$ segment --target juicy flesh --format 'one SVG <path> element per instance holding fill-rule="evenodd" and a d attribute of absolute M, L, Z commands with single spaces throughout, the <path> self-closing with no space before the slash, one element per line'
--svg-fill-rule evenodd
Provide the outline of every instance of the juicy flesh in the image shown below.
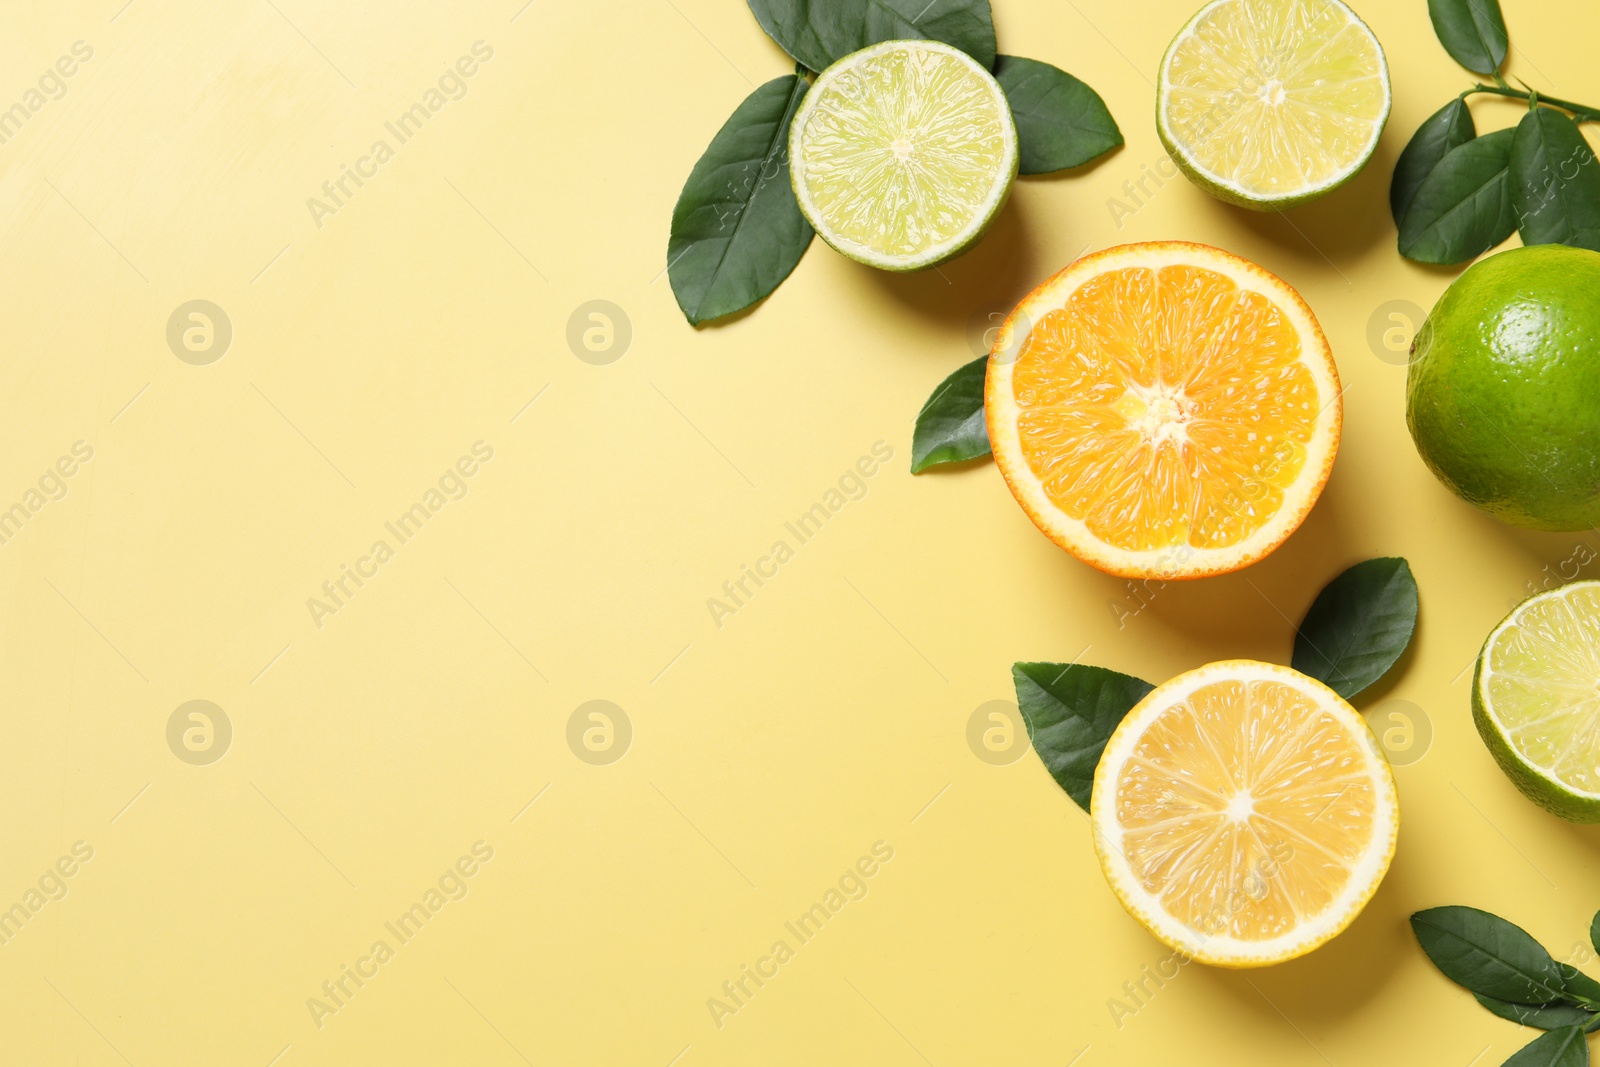
<path fill-rule="evenodd" d="M 1380 52 L 1368 33 L 1340 7 L 1323 0 L 1233 0 L 1209 11 L 1172 53 L 1168 68 L 1167 122 L 1173 136 L 1206 172 L 1237 182 L 1246 192 L 1281 196 L 1323 185 L 1363 160 L 1383 114 L 1386 96 Z"/>
<path fill-rule="evenodd" d="M 1180 547 L 1223 548 L 1243 542 L 1276 515 L 1305 464 L 1306 449 L 1325 403 L 1302 356 L 1299 334 L 1278 305 L 1220 273 L 1192 266 L 1124 267 L 1093 277 L 1034 325 L 1013 369 L 1021 451 L 1052 502 L 1101 541 L 1123 550 L 1142 551 Z"/>
<path fill-rule="evenodd" d="M 821 91 L 800 138 L 804 158 L 796 162 L 815 208 L 831 234 L 888 256 L 913 257 L 953 239 L 986 217 L 990 203 L 1007 181 L 1005 116 L 992 86 L 957 58 L 938 52 L 912 48 L 884 51 L 842 72 Z"/>
<path fill-rule="evenodd" d="M 1529 761 L 1578 791 L 1600 794 L 1600 589 L 1582 587 L 1529 604 L 1488 650 L 1486 697 L 1511 742 Z"/>
<path fill-rule="evenodd" d="M 1141 886 L 1173 917 L 1199 934 L 1259 941 L 1279 937 L 1327 909 L 1349 881 L 1351 870 L 1365 854 L 1374 832 L 1377 797 L 1360 739 L 1304 692 L 1280 682 L 1227 680 L 1205 684 L 1151 723 L 1122 769 L 1115 790 L 1116 818 L 1123 829 L 1122 850 Z"/>

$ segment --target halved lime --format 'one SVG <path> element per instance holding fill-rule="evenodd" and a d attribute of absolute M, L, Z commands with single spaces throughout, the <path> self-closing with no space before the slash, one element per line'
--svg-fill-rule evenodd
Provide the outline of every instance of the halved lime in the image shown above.
<path fill-rule="evenodd" d="M 1220 199 L 1258 210 L 1283 210 L 1333 191 L 1361 170 L 1374 152 L 1392 104 L 1388 71 L 1381 46 L 1368 27 L 1341 0 L 1213 0 L 1197 13 L 1170 44 L 1161 64 L 1157 89 L 1157 131 L 1168 153 L 1191 180 Z"/>
<path fill-rule="evenodd" d="M 994 78 L 968 55 L 943 43 L 927 40 L 896 40 L 879 43 L 841 58 L 818 77 L 794 119 L 790 134 L 791 176 L 800 207 L 820 237 L 844 255 L 884 270 L 907 271 L 929 267 L 961 252 L 977 240 L 1002 207 L 1018 169 L 1017 132 L 1004 92 Z"/>
<path fill-rule="evenodd" d="M 1526 796 L 1554 813 L 1576 822 L 1600 822 L 1600 581 L 1587 580 L 1540 593 L 1522 602 L 1489 635 L 1478 659 L 1471 704 L 1477 729 L 1501 768 Z"/>

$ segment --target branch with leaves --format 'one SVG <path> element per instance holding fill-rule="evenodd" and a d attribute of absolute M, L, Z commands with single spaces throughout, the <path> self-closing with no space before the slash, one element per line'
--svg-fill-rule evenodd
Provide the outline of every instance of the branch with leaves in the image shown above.
<path fill-rule="evenodd" d="M 812 240 L 813 230 L 801 212 L 791 184 L 788 158 L 789 128 L 814 74 L 853 52 L 888 39 L 934 39 L 964 51 L 992 73 L 1005 94 L 1017 128 L 1021 175 L 1042 174 L 1084 165 L 1123 144 L 1122 135 L 1100 96 L 1086 84 L 1048 63 L 998 53 L 989 0 L 747 0 L 760 25 L 796 62 L 795 72 L 758 86 L 719 130 L 689 176 L 673 211 L 667 269 L 678 304 L 690 323 L 697 325 L 744 310 L 772 293 L 793 271 Z"/>
<path fill-rule="evenodd" d="M 1488 912 L 1466 906 L 1448 906 L 1419 911 L 1411 916 L 1412 929 L 1426 955 L 1447 978 L 1469 990 L 1484 1008 L 1502 1018 L 1546 1032 L 1505 1061 L 1503 1067 L 1584 1067 L 1591 1061 L 1585 1035 L 1600 1028 L 1600 983 L 1567 963 L 1556 961 L 1543 946 L 1519 926 Z M 1590 927 L 1591 942 L 1600 950 L 1600 917 L 1597 913 Z"/>
<path fill-rule="evenodd" d="M 1510 85 L 1500 72 L 1510 46 L 1499 0 L 1429 0 L 1429 12 L 1437 36 L 1450 55 L 1466 69 L 1492 80 L 1473 84 L 1424 122 L 1401 153 L 1391 182 L 1390 205 L 1399 233 L 1399 251 L 1408 258 L 1426 263 L 1453 264 L 1470 260 L 1519 231 L 1525 245 L 1559 243 L 1600 250 L 1600 166 L 1577 124 L 1600 120 L 1600 109 Z M 1526 101 L 1529 110 L 1516 127 L 1479 136 L 1466 100 L 1480 94 Z"/>

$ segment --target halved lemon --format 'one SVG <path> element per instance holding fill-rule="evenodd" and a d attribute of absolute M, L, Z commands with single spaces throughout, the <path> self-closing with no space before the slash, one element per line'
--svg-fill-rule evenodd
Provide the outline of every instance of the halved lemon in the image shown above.
<path fill-rule="evenodd" d="M 1118 246 L 1078 260 L 1027 296 L 1000 327 L 988 363 L 985 404 L 990 442 L 1000 470 L 1028 516 L 1053 541 L 1101 570 L 1127 577 L 1193 578 L 1232 571 L 1262 558 L 1290 535 L 1310 510 L 1327 479 L 1338 445 L 1342 415 L 1339 383 L 1330 348 L 1311 311 L 1291 287 L 1264 269 L 1222 250 L 1181 241 Z"/>
<path fill-rule="evenodd" d="M 1588 580 L 1540 593 L 1519 604 L 1489 635 L 1480 654 L 1473 682 L 1472 707 L 1477 728 L 1503 772 L 1532 800 L 1561 817 L 1577 822 L 1600 822 L 1600 581 Z"/>
<path fill-rule="evenodd" d="M 1191 180 L 1221 199 L 1255 209 L 1280 211 L 1333 191 L 1362 169 L 1374 152 L 1390 110 L 1391 94 L 1386 57 L 1371 30 L 1341 0 L 1214 0 L 1197 13 L 1170 44 L 1160 66 L 1157 89 L 1157 131 L 1168 153 Z"/>
<path fill-rule="evenodd" d="M 846 256 L 891 272 L 919 270 L 958 254 L 979 239 L 1005 202 L 1019 165 L 1017 132 L 1005 94 L 994 78 L 971 57 L 950 46 L 930 40 L 892 40 L 846 55 L 820 74 L 794 118 L 790 133 L 791 178 L 801 210 L 824 241 Z"/>
<path fill-rule="evenodd" d="M 1091 805 L 1095 844 L 1105 875 L 1124 907 L 1158 938 L 1190 959 L 1225 967 L 1261 967 L 1303 955 L 1345 930 L 1372 896 L 1392 861 L 1398 832 L 1398 800 L 1390 766 L 1361 717 L 1329 687 L 1287 667 L 1246 660 L 1215 662 L 1159 685 L 1131 710 L 1110 738 L 1096 770 Z"/>

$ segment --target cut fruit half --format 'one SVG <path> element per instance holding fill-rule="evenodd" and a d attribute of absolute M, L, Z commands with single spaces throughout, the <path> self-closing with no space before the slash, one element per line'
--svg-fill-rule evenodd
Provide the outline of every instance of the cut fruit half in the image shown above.
<path fill-rule="evenodd" d="M 1225 967 L 1258 967 L 1301 956 L 1345 930 L 1372 896 L 1393 858 L 1398 828 L 1398 800 L 1390 766 L 1360 716 L 1330 688 L 1288 667 L 1246 660 L 1215 662 L 1163 683 L 1131 710 L 1107 743 L 1094 778 L 1091 810 L 1096 846 L 1106 878 L 1126 909 L 1155 936 L 1190 959 Z"/>
<path fill-rule="evenodd" d="M 1478 659 L 1471 702 L 1478 731 L 1505 774 L 1533 801 L 1569 821 L 1600 822 L 1600 581 L 1580 581 L 1530 597 L 1511 612 L 1489 635 Z"/>
<path fill-rule="evenodd" d="M 1003 91 L 994 78 L 968 55 L 943 43 L 926 40 L 886 41 L 841 58 L 818 77 L 793 121 L 790 133 L 791 177 L 800 208 L 820 236 L 843 255 L 882 269 L 901 272 L 926 268 L 962 252 L 981 236 L 1004 203 L 1018 169 L 1017 131 Z"/>
<path fill-rule="evenodd" d="M 1170 44 L 1161 64 L 1157 89 L 1157 130 L 1168 153 L 1191 180 L 1221 199 L 1255 209 L 1280 211 L 1328 193 L 1358 173 L 1374 153 L 1392 104 L 1388 70 L 1381 46 L 1368 28 L 1341 0 L 1214 0 L 1197 13 Z"/>
<path fill-rule="evenodd" d="M 1126 577 L 1193 578 L 1233 571 L 1267 555 L 1296 529 L 1320 494 L 1337 451 L 1342 415 L 1337 373 L 1327 341 L 1310 310 L 1291 287 L 1260 267 L 1216 248 L 1181 242 L 1122 245 L 1080 259 L 1027 296 L 1000 327 L 988 364 L 984 407 L 995 460 L 1016 498 L 1039 529 L 1061 546 L 1101 570 Z"/>

